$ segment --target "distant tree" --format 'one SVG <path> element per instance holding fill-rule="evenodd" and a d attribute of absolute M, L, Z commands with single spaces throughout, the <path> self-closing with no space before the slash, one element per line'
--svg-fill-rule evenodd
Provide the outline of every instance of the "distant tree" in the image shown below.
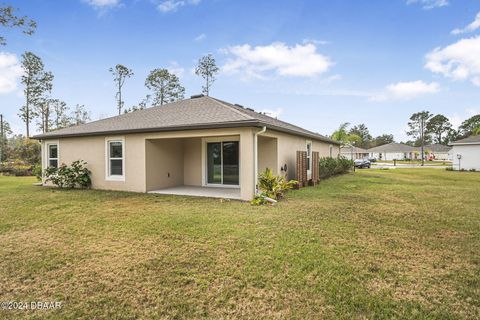
<path fill-rule="evenodd" d="M 38 140 L 32 140 L 22 135 L 15 135 L 8 139 L 6 151 L 6 160 L 13 160 L 20 159 L 25 162 L 31 165 L 40 164 L 41 154 L 41 146 Z"/>
<path fill-rule="evenodd" d="M 64 128 L 70 126 L 70 119 L 67 114 L 68 108 L 66 103 L 65 102 L 58 99 L 52 99 L 51 98 L 50 103 L 54 118 L 53 121 L 55 129 L 59 129 Z"/>
<path fill-rule="evenodd" d="M 409 130 L 407 131 L 407 135 L 412 136 L 422 149 L 421 155 L 422 157 L 422 166 L 425 157 L 424 152 L 424 145 L 430 141 L 430 137 L 427 132 L 426 125 L 427 123 L 433 115 L 427 111 L 422 111 L 413 114 L 410 118 L 408 125 Z"/>
<path fill-rule="evenodd" d="M 36 23 L 32 20 L 25 16 L 20 17 L 14 14 L 16 9 L 11 6 L 0 5 L 0 26 L 7 28 L 17 28 L 22 29 L 22 32 L 27 35 L 32 35 L 36 28 Z M 0 36 L 0 45 L 6 45 L 6 40 L 4 36 Z"/>
<path fill-rule="evenodd" d="M 30 122 L 37 115 L 34 108 L 41 109 L 43 103 L 44 95 L 51 90 L 52 85 L 53 75 L 49 72 L 44 72 L 44 65 L 41 59 L 31 52 L 25 52 L 22 56 L 22 67 L 24 72 L 21 78 L 21 81 L 24 87 L 25 104 L 20 109 L 19 117 L 26 123 L 26 137 L 30 137 Z"/>
<path fill-rule="evenodd" d="M 219 69 L 214 58 L 212 54 L 209 54 L 199 59 L 198 64 L 195 70 L 195 74 L 201 76 L 205 81 L 205 85 L 201 87 L 204 94 L 209 95 L 210 89 L 213 83 L 216 79 L 215 76 L 219 73 Z"/>
<path fill-rule="evenodd" d="M 452 125 L 447 117 L 441 114 L 437 114 L 428 120 L 426 124 L 426 135 L 433 135 L 433 140 L 435 143 L 442 144 L 446 143 L 445 139 L 449 131 L 452 130 Z"/>
<path fill-rule="evenodd" d="M 50 130 L 53 123 L 52 116 L 52 112 L 50 104 L 52 99 L 46 96 L 51 92 L 52 88 L 53 74 L 50 72 L 45 72 L 42 79 L 42 93 L 38 100 L 34 103 L 35 115 L 38 117 L 37 122 L 38 127 L 42 133 L 46 133 Z"/>
<path fill-rule="evenodd" d="M 472 132 L 473 135 L 480 135 L 480 126 L 479 126 L 475 128 Z"/>
<path fill-rule="evenodd" d="M 459 132 L 462 138 L 463 137 L 467 137 L 473 134 L 474 129 L 480 126 L 480 114 L 476 115 L 475 115 L 468 119 L 462 122 L 462 123 L 459 127 Z"/>
<path fill-rule="evenodd" d="M 350 144 L 355 145 L 362 139 L 357 135 L 348 133 L 348 128 L 350 124 L 351 123 L 342 123 L 337 130 L 332 133 L 331 137 L 334 141 L 335 140 L 339 142 L 343 145 L 347 145 Z"/>
<path fill-rule="evenodd" d="M 150 90 L 153 91 L 153 105 L 162 105 L 169 102 L 173 102 L 184 98 L 185 89 L 180 83 L 179 79 L 176 75 L 171 73 L 166 69 L 155 69 L 150 72 L 145 82 L 145 86 Z"/>
<path fill-rule="evenodd" d="M 148 95 L 143 99 L 138 103 L 138 104 L 131 107 L 132 108 L 126 109 L 125 108 L 124 113 L 128 113 L 140 110 L 146 109 L 151 97 L 152 96 Z"/>
<path fill-rule="evenodd" d="M 0 116 L 0 162 L 3 162 L 6 158 L 6 152 L 8 137 L 8 135 L 12 133 L 12 131 L 10 125 L 3 117 L 4 116 Z"/>
<path fill-rule="evenodd" d="M 115 68 L 110 68 L 109 70 L 112 74 L 114 77 L 114 81 L 117 88 L 116 96 L 118 113 L 120 115 L 122 111 L 124 104 L 123 100 L 122 99 L 122 90 L 125 80 L 133 75 L 133 74 L 132 70 L 120 64 L 116 64 Z"/>
<path fill-rule="evenodd" d="M 372 147 L 379 146 L 395 142 L 394 140 L 394 136 L 391 134 L 383 134 L 379 136 L 378 136 L 373 140 Z"/>
<path fill-rule="evenodd" d="M 349 132 L 350 135 L 354 135 L 359 137 L 360 138 L 356 145 L 358 147 L 365 148 L 369 148 L 372 141 L 372 137 L 368 129 L 365 124 L 360 124 L 351 128 Z"/>
<path fill-rule="evenodd" d="M 86 109 L 84 105 L 80 105 L 78 103 L 72 111 L 71 124 L 74 125 L 78 125 L 83 124 L 89 121 L 90 121 L 90 114 Z"/>

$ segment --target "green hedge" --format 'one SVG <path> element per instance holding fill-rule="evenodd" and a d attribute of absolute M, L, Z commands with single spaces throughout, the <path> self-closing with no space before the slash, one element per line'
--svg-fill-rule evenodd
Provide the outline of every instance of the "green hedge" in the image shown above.
<path fill-rule="evenodd" d="M 12 161 L 0 163 L 0 171 L 3 175 L 18 176 L 31 176 L 35 175 L 34 172 L 35 166 L 19 160 L 15 160 L 17 161 Z"/>
<path fill-rule="evenodd" d="M 354 164 L 353 161 L 349 160 L 344 157 L 333 158 L 331 157 L 326 157 L 319 160 L 319 179 L 325 179 L 335 175 L 343 174 L 348 172 L 352 169 Z"/>

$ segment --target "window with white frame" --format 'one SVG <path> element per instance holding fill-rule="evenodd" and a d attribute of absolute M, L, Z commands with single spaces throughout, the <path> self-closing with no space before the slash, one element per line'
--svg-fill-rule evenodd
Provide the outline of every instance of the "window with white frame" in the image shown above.
<path fill-rule="evenodd" d="M 108 140 L 107 143 L 107 156 L 108 160 L 107 169 L 107 174 L 109 178 L 124 178 L 124 140 Z"/>
<path fill-rule="evenodd" d="M 312 154 L 312 143 L 311 141 L 307 141 L 306 147 L 307 157 L 307 171 L 309 171 L 311 170 Z"/>
<path fill-rule="evenodd" d="M 58 168 L 59 153 L 58 150 L 58 144 L 47 144 L 47 166 L 50 167 L 54 167 Z"/>

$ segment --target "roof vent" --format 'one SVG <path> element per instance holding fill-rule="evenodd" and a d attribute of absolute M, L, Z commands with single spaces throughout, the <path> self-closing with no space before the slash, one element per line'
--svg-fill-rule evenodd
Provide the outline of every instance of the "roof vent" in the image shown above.
<path fill-rule="evenodd" d="M 204 97 L 204 95 L 202 94 L 196 94 L 198 95 L 193 95 L 189 98 L 194 99 Z"/>
<path fill-rule="evenodd" d="M 235 104 L 235 106 L 239 107 L 244 109 L 244 106 L 239 104 Z"/>
<path fill-rule="evenodd" d="M 255 112 L 255 110 L 251 108 L 245 108 L 250 111 Z"/>

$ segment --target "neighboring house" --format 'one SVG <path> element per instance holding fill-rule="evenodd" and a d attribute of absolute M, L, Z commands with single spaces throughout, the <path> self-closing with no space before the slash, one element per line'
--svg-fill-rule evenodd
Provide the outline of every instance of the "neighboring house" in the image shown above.
<path fill-rule="evenodd" d="M 436 160 L 451 161 L 453 160 L 452 147 L 447 146 L 440 144 L 430 144 L 432 145 L 427 145 L 423 148 L 426 154 L 426 160 Z M 420 152 L 421 148 L 418 148 L 419 152 Z"/>
<path fill-rule="evenodd" d="M 68 164 L 79 159 L 85 160 L 92 173 L 92 188 L 131 191 L 214 196 L 249 200 L 254 197 L 258 173 L 269 167 L 276 174 L 284 174 L 289 179 L 295 179 L 296 151 L 307 151 L 308 165 L 312 168 L 312 151 L 317 151 L 321 157 L 338 156 L 340 151 L 339 143 L 323 136 L 243 107 L 201 95 L 188 99 L 88 123 L 43 134 L 33 137 L 42 141 L 42 167 L 57 166 L 62 163 Z"/>
<path fill-rule="evenodd" d="M 416 159 L 421 158 L 419 148 L 412 147 L 404 144 L 398 143 L 391 143 L 387 144 L 368 149 L 369 157 L 375 158 L 378 160 L 401 160 L 408 159 L 412 160 Z"/>
<path fill-rule="evenodd" d="M 342 156 L 348 159 L 354 160 L 368 158 L 369 154 L 368 150 L 362 148 L 351 146 L 343 146 L 340 151 L 341 155 Z"/>
<path fill-rule="evenodd" d="M 453 158 L 453 168 L 456 170 L 462 170 L 460 169 L 469 170 L 474 169 L 480 171 L 480 135 L 475 136 L 471 136 L 467 138 L 450 143 L 453 146 L 452 150 Z"/>

